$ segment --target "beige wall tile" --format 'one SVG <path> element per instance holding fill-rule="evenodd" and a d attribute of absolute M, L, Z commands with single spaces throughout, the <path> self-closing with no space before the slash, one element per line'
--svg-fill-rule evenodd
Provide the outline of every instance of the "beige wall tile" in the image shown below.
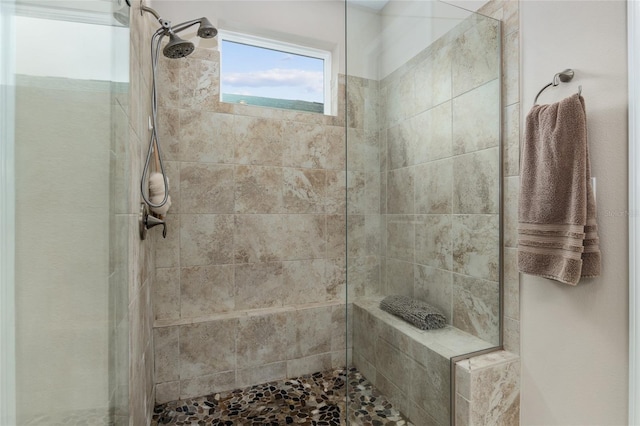
<path fill-rule="evenodd" d="M 283 262 L 283 305 L 294 305 L 308 303 L 315 303 L 331 299 L 327 286 L 326 268 L 326 261 L 323 259 L 314 259 L 312 260 L 305 260 L 289 261 Z"/>
<path fill-rule="evenodd" d="M 155 319 L 178 319 L 180 316 L 180 268 L 157 268 L 155 273 L 156 275 L 153 285 L 153 311 L 155 314 Z"/>
<path fill-rule="evenodd" d="M 285 361 L 288 349 L 292 343 L 292 331 L 290 319 L 291 314 L 287 312 L 267 315 L 252 316 L 241 318 L 239 321 L 237 337 L 237 362 L 238 368 L 242 368 L 265 365 L 280 361 Z"/>
<path fill-rule="evenodd" d="M 223 213 L 234 213 L 234 193 L 229 189 L 233 187 L 234 177 L 234 166 L 194 163 L 188 163 L 182 162 L 180 170 L 180 205 L 183 213 L 198 213 L 202 214 Z"/>
<path fill-rule="evenodd" d="M 317 169 L 301 169 L 285 168 L 283 171 L 283 197 L 284 211 L 287 213 L 323 213 L 325 209 L 326 185 L 326 171 Z"/>
<path fill-rule="evenodd" d="M 452 220 L 451 216 L 447 215 L 427 215 L 423 216 L 417 216 L 415 228 L 416 236 L 416 243 L 415 262 L 419 264 L 448 270 L 452 270 L 452 265 L 453 261 Z"/>
<path fill-rule="evenodd" d="M 283 166 L 283 153 L 284 149 L 283 138 L 283 126 L 281 120 L 241 116 L 235 116 L 234 124 L 235 146 L 235 161 L 240 164 L 279 166 Z"/>
<path fill-rule="evenodd" d="M 283 285 L 283 266 L 281 262 L 272 262 L 268 263 L 256 263 L 237 265 L 235 267 L 235 308 L 243 310 L 282 306 L 285 297 L 286 291 Z"/>
<path fill-rule="evenodd" d="M 221 114 L 202 110 L 182 109 L 179 114 L 180 160 L 184 161 L 210 163 L 232 163 L 234 159 L 234 149 L 235 145 L 234 132 L 234 116 L 229 114 Z"/>
<path fill-rule="evenodd" d="M 180 380 L 196 378 L 216 373 L 224 372 L 235 369 L 236 365 L 235 341 L 238 330 L 238 320 L 232 319 L 230 320 L 221 320 L 180 326 L 179 333 L 180 358 L 179 362 Z M 181 393 L 185 395 L 185 387 L 181 383 Z"/>
<path fill-rule="evenodd" d="M 386 283 L 383 289 L 385 295 L 397 295 L 414 296 L 414 291 L 413 285 L 414 279 L 414 271 L 411 263 L 406 262 L 399 260 L 388 258 L 386 264 Z"/>
<path fill-rule="evenodd" d="M 497 146 L 499 141 L 500 121 L 500 107 L 498 85 L 500 81 L 496 79 L 458 97 L 454 98 L 452 107 L 453 127 L 453 154 L 460 154 Z"/>
<path fill-rule="evenodd" d="M 477 18 L 476 23 L 456 40 L 456 44 L 453 51 L 452 68 L 452 85 L 453 95 L 456 96 L 475 88 L 491 80 L 498 78 L 500 66 L 500 55 L 498 54 L 500 46 L 500 30 L 499 23 L 494 20 L 485 18 Z"/>
<path fill-rule="evenodd" d="M 234 256 L 236 263 L 244 263 L 267 262 L 283 259 L 284 244 L 283 233 L 284 235 L 283 220 L 281 215 L 236 215 L 234 225 L 234 243 L 235 247 Z"/>
<path fill-rule="evenodd" d="M 233 263 L 233 216 L 229 215 L 193 214 L 182 214 L 180 220 L 180 254 L 182 266 L 190 266 Z"/>
<path fill-rule="evenodd" d="M 491 148 L 469 154 L 454 157 L 453 164 L 454 175 L 453 180 L 453 213 L 460 213 L 497 214 L 499 210 L 499 155 L 498 148 Z"/>
<path fill-rule="evenodd" d="M 180 268 L 180 306 L 181 318 L 195 318 L 210 315 L 215 313 L 232 311 L 235 307 L 234 296 L 234 265 L 215 265 L 211 266 L 199 266 Z"/>
<path fill-rule="evenodd" d="M 415 169 L 415 209 L 416 213 L 425 214 L 446 214 L 452 212 L 452 200 L 454 177 L 454 162 L 450 159 L 442 160 L 418 165 Z M 457 178 L 460 173 L 455 173 Z"/>
<path fill-rule="evenodd" d="M 255 213 L 283 213 L 283 169 L 279 167 L 245 166 L 235 166 L 235 212 L 240 214 Z"/>
<path fill-rule="evenodd" d="M 414 214 L 414 168 L 402 168 L 404 169 L 393 170 L 388 173 L 387 182 L 387 212 L 390 214 Z"/>
<path fill-rule="evenodd" d="M 325 273 L 326 285 L 325 289 L 326 293 L 325 299 L 329 300 L 346 300 L 346 262 L 344 258 L 335 258 L 331 259 L 327 259 L 325 263 Z"/>
<path fill-rule="evenodd" d="M 283 215 L 282 254 L 283 260 L 319 259 L 326 256 L 327 239 L 326 232 L 326 219 L 324 215 Z"/>
<path fill-rule="evenodd" d="M 239 388 L 270 382 L 270 381 L 281 380 L 287 377 L 287 361 L 281 361 L 281 362 L 238 369 L 236 373 L 236 386 Z"/>
<path fill-rule="evenodd" d="M 448 323 L 452 323 L 453 314 L 452 313 L 452 295 L 453 281 L 452 272 L 427 266 L 419 265 L 414 265 L 414 297 L 427 303 L 439 309 L 445 315 Z"/>
<path fill-rule="evenodd" d="M 409 387 L 409 398 L 413 401 L 440 424 L 445 425 L 449 423 L 450 415 L 450 368 L 449 359 L 438 356 L 433 358 L 432 361 L 428 366 L 424 366 L 410 359 L 410 368 L 412 372 L 410 376 Z"/>
<path fill-rule="evenodd" d="M 322 168 L 326 165 L 329 148 L 327 141 L 325 130 L 325 126 L 311 123 L 291 122 L 284 122 L 283 127 L 284 153 L 283 158 L 283 165 L 286 167 L 309 168 L 317 169 Z"/>
<path fill-rule="evenodd" d="M 499 282 L 488 281 L 453 273 L 453 325 L 457 328 L 480 338 L 497 346 L 499 342 Z"/>
<path fill-rule="evenodd" d="M 519 31 L 507 33 L 503 40 L 503 101 L 504 105 L 511 105 L 519 101 L 519 92 L 520 88 L 519 79 L 519 59 L 520 55 L 519 36 Z"/>
<path fill-rule="evenodd" d="M 317 308 L 303 309 L 298 310 L 290 314 L 290 319 L 292 327 L 292 339 L 287 351 L 287 355 L 288 359 L 304 358 L 309 356 L 323 354 L 331 351 L 332 327 L 332 306 L 326 306 Z"/>
<path fill-rule="evenodd" d="M 232 390 L 236 388 L 235 375 L 236 377 L 235 371 L 229 371 L 225 372 L 200 376 L 188 379 L 184 379 L 180 381 L 180 399 L 193 398 L 210 394 L 214 392 L 220 392 Z"/>
<path fill-rule="evenodd" d="M 451 99 L 452 95 L 452 80 L 451 69 L 452 65 L 451 54 L 451 47 L 445 45 L 416 65 L 415 80 L 415 89 L 419 96 L 416 96 L 416 108 L 418 112 L 426 110 L 447 101 Z"/>
<path fill-rule="evenodd" d="M 414 126 L 414 122 L 410 120 L 406 120 L 401 122 L 394 126 L 389 128 L 386 132 L 387 138 L 387 157 L 389 170 L 393 170 L 409 166 L 409 158 L 411 154 L 410 150 L 415 144 L 411 139 L 417 136 L 417 132 Z"/>
<path fill-rule="evenodd" d="M 202 60 L 195 57 L 183 62 L 180 72 L 180 99 L 182 108 L 206 109 L 213 110 L 219 101 L 219 60 Z M 204 52 L 206 49 L 198 49 L 199 52 Z"/>
<path fill-rule="evenodd" d="M 156 389 L 155 394 L 156 395 L 155 402 L 157 404 L 162 404 L 167 402 L 179 400 L 180 398 L 180 381 L 175 381 L 173 382 L 157 383 L 155 389 Z"/>
<path fill-rule="evenodd" d="M 431 109 L 425 111 L 412 118 L 414 134 L 411 139 L 409 164 L 419 164 L 427 161 L 431 161 L 450 157 L 452 153 L 452 103 L 447 101 Z"/>
<path fill-rule="evenodd" d="M 179 379 L 179 332 L 178 327 L 167 327 L 163 328 L 155 328 L 153 334 L 154 349 L 155 377 L 156 383 L 173 382 Z"/>
<path fill-rule="evenodd" d="M 323 353 L 302 358 L 292 359 L 287 361 L 287 377 L 297 377 L 301 375 L 308 374 L 315 372 L 325 371 L 331 368 L 332 364 L 332 353 Z"/>
<path fill-rule="evenodd" d="M 387 220 L 386 233 L 386 256 L 390 258 L 412 262 L 414 261 L 415 243 L 416 232 L 415 231 L 415 224 L 411 217 L 403 217 L 397 218 L 391 217 Z"/>
<path fill-rule="evenodd" d="M 498 219 L 496 215 L 455 215 L 453 219 L 452 229 L 453 239 L 453 271 L 474 277 L 498 281 L 499 252 L 498 230 Z"/>
<path fill-rule="evenodd" d="M 485 425 L 489 424 L 502 425 L 511 425 L 519 423 L 520 409 L 520 393 L 519 389 L 520 377 L 520 361 L 515 361 L 471 372 L 471 425 Z"/>
<path fill-rule="evenodd" d="M 166 217 L 165 221 L 167 228 L 167 237 L 163 239 L 161 243 L 155 245 L 155 261 L 157 267 L 176 267 L 180 266 L 180 247 L 181 225 L 181 216 L 176 214 L 169 213 Z"/>

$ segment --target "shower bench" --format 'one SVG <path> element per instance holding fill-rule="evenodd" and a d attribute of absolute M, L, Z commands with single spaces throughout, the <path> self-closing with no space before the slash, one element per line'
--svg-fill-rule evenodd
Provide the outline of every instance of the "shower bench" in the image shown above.
<path fill-rule="evenodd" d="M 353 304 L 353 364 L 384 395 L 415 424 L 449 426 L 451 392 L 450 381 L 451 373 L 450 358 L 489 348 L 494 345 L 449 325 L 443 329 L 423 331 L 378 308 L 382 297 L 356 300 Z"/>

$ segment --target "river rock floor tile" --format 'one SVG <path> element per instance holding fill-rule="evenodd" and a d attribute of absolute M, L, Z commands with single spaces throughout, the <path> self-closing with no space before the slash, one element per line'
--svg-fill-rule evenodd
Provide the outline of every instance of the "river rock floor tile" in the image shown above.
<path fill-rule="evenodd" d="M 354 368 L 325 371 L 290 379 L 271 382 L 229 392 L 215 393 L 207 396 L 165 403 L 155 407 L 152 426 L 175 425 L 238 426 L 278 426 L 282 425 L 337 426 L 349 425 L 368 426 L 414 426 Z M 347 389 L 349 394 L 347 412 Z"/>

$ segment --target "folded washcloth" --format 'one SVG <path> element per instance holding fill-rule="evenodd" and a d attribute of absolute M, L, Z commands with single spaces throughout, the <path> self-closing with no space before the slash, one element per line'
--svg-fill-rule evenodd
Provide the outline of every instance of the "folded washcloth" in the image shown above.
<path fill-rule="evenodd" d="M 424 302 L 410 298 L 406 296 L 396 295 L 392 295 L 384 298 L 380 303 L 381 309 L 399 317 L 423 330 L 436 329 L 446 327 L 446 318 L 439 310 Z"/>
<path fill-rule="evenodd" d="M 548 105 L 535 105 L 527 116 L 524 142 L 522 146 L 519 209 L 518 265 L 521 272 L 552 279 L 575 286 L 581 277 L 592 277 L 600 275 L 600 256 L 596 220 L 596 208 L 591 181 L 584 99 L 578 93 L 559 102 Z"/>

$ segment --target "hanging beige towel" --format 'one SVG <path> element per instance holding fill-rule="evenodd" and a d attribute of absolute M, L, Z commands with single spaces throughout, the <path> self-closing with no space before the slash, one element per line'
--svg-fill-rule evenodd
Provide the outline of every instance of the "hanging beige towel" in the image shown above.
<path fill-rule="evenodd" d="M 571 285 L 576 285 L 581 277 L 594 277 L 600 275 L 600 256 L 596 220 L 596 208 L 591 182 L 584 99 L 576 94 L 559 102 L 548 105 L 535 105 L 526 118 L 525 140 L 522 147 L 520 196 L 519 200 L 518 257 L 519 270 L 524 273 L 550 278 Z"/>

